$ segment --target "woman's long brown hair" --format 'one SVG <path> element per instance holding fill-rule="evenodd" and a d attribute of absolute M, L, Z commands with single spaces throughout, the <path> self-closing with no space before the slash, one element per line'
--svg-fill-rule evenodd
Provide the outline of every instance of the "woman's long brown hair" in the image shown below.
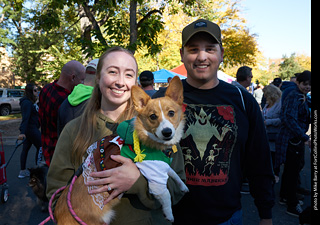
<path fill-rule="evenodd" d="M 102 94 L 100 90 L 98 82 L 97 81 L 92 94 L 92 95 L 87 104 L 81 117 L 80 126 L 77 134 L 73 142 L 72 155 L 74 156 L 73 160 L 75 164 L 82 164 L 82 159 L 88 147 L 95 142 L 94 137 L 95 132 L 97 128 L 97 113 L 101 107 L 101 100 Z M 103 66 L 103 62 L 106 56 L 112 52 L 124 52 L 128 54 L 133 57 L 137 65 L 137 63 L 133 55 L 129 50 L 119 47 L 112 47 L 105 52 L 100 58 L 97 66 L 96 79 L 98 81 L 101 76 L 101 71 Z M 131 98 L 130 97 L 126 108 L 118 118 L 117 122 L 121 122 L 125 120 L 131 119 L 135 114 L 135 112 Z M 137 67 L 137 75 L 138 73 L 138 65 Z"/>

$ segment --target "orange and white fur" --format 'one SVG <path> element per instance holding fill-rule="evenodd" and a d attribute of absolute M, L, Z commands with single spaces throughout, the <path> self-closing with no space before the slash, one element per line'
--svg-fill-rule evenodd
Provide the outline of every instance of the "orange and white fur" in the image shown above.
<path fill-rule="evenodd" d="M 151 99 L 143 90 L 137 87 L 132 87 L 132 97 L 135 108 L 138 113 L 134 123 L 134 127 L 140 142 L 146 146 L 155 149 L 158 151 L 169 149 L 179 142 L 182 137 L 185 123 L 182 109 L 183 99 L 183 87 L 179 77 L 174 77 L 171 81 L 167 89 L 164 97 L 155 99 Z M 174 218 L 173 217 L 171 205 L 171 197 L 168 189 L 167 188 L 167 181 L 169 177 L 173 178 L 182 192 L 188 192 L 188 188 L 176 173 L 170 166 L 170 165 L 160 160 L 144 160 L 140 162 L 135 162 L 140 171 L 146 178 L 148 180 L 149 192 L 160 202 L 164 214 L 167 220 L 173 222 Z"/>
<path fill-rule="evenodd" d="M 138 114 L 135 120 L 134 128 L 141 143 L 148 147 L 163 150 L 170 148 L 179 142 L 183 134 L 183 130 L 185 122 L 182 109 L 183 99 L 183 87 L 179 77 L 174 77 L 171 81 L 163 98 L 151 99 L 142 89 L 137 86 L 133 86 L 131 92 L 132 99 L 136 110 Z M 84 173 L 76 181 L 72 193 L 71 201 L 74 210 L 80 218 L 88 224 L 109 224 L 114 217 L 115 213 L 111 208 L 119 202 L 119 198 L 114 199 L 106 205 L 96 204 L 97 199 L 103 202 L 109 195 L 107 192 L 92 196 L 88 194 L 88 187 L 84 185 L 85 179 L 90 179 L 88 170 L 84 169 Z M 171 205 L 171 197 L 166 185 L 166 181 L 170 175 L 177 183 L 183 193 L 188 191 L 187 187 L 175 172 L 168 164 L 160 169 L 156 169 L 157 163 L 151 164 L 155 161 L 149 161 L 147 167 L 152 169 L 153 174 L 158 173 L 160 180 L 166 177 L 165 184 L 157 184 L 157 182 L 149 182 L 149 190 L 161 204 L 165 216 L 169 221 L 173 221 Z M 57 203 L 54 214 L 58 224 L 78 224 L 73 218 L 68 210 L 66 202 L 67 188 L 62 194 Z M 94 151 L 98 150 L 96 142 L 87 149 L 89 155 L 86 160 L 91 160 L 90 166 L 94 166 L 94 162 L 92 163 Z M 148 169 L 143 169 L 144 165 L 145 161 L 135 163 L 144 176 L 149 180 Z M 110 150 L 107 147 L 107 152 Z M 116 153 L 109 153 L 108 155 Z"/>

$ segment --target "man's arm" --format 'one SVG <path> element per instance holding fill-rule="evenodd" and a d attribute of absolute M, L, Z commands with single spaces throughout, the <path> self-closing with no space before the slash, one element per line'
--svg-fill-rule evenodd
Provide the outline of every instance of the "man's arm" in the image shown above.
<path fill-rule="evenodd" d="M 263 219 L 261 222 L 268 222 L 268 220 L 272 218 L 272 208 L 275 203 L 275 197 L 274 193 L 273 184 L 274 176 L 272 167 L 271 156 L 268 141 L 264 124 L 261 112 L 259 106 L 252 96 L 248 93 L 243 93 L 245 97 L 245 101 L 249 123 L 249 131 L 246 146 L 245 160 L 244 164 L 245 168 L 245 173 L 249 180 L 250 190 L 251 194 L 254 198 L 254 202 L 258 209 L 260 218 Z"/>

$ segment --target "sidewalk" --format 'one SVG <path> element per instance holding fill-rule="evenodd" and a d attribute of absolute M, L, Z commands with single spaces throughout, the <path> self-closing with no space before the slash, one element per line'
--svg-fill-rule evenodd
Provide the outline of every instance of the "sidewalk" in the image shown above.
<path fill-rule="evenodd" d="M 20 133 L 19 128 L 21 121 L 21 119 L 12 119 L 14 120 L 10 120 L 0 121 L 0 132 L 2 136 L 2 141 L 3 145 L 15 145 L 15 143 L 19 134 Z M 0 138 L 0 142 L 1 144 L 1 140 Z"/>

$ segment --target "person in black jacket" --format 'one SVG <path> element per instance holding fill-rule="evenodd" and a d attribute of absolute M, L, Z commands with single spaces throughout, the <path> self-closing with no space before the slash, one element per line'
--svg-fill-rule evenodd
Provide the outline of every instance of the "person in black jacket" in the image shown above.
<path fill-rule="evenodd" d="M 19 173 L 18 178 L 23 178 L 29 176 L 30 174 L 28 170 L 26 170 L 26 162 L 28 153 L 33 143 L 37 150 L 35 161 L 37 165 L 37 159 L 40 147 L 41 147 L 41 134 L 39 128 L 40 128 L 37 102 L 38 90 L 34 84 L 30 83 L 31 84 L 27 84 L 24 95 L 25 96 L 20 99 L 20 103 L 22 115 L 22 121 L 20 125 L 20 134 L 18 137 L 19 141 L 25 139 L 23 145 L 23 149 L 20 156 L 20 163 L 21 169 Z"/>

